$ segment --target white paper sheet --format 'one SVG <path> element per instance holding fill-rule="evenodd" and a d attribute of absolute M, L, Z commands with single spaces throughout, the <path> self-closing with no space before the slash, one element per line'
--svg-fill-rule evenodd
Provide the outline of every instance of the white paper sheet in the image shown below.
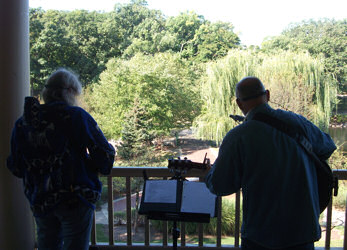
<path fill-rule="evenodd" d="M 144 202 L 149 203 L 176 203 L 177 184 L 177 180 L 148 180 L 146 181 L 145 192 L 145 197 Z"/>
<path fill-rule="evenodd" d="M 196 213 L 211 214 L 209 215 L 214 218 L 215 210 L 216 195 L 212 194 L 203 182 L 199 182 L 185 181 L 183 184 L 182 201 L 181 208 L 181 212 L 192 213 Z"/>

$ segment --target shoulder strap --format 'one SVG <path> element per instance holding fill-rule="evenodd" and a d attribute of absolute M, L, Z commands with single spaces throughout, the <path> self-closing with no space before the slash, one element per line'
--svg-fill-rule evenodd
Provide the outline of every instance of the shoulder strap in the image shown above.
<path fill-rule="evenodd" d="M 314 162 L 317 169 L 321 172 L 325 173 L 325 175 L 333 177 L 332 171 L 329 165 L 324 161 L 319 158 L 314 152 L 311 144 L 303 133 L 303 132 L 296 129 L 292 126 L 279 119 L 263 113 L 256 113 L 252 119 L 252 120 L 256 120 L 265 123 L 286 134 L 295 140 L 299 145 L 310 157 Z M 333 183 L 334 193 L 336 197 L 338 188 L 337 180 L 334 180 Z"/>
<path fill-rule="evenodd" d="M 263 113 L 258 113 L 254 115 L 253 120 L 259 121 L 265 123 L 274 128 L 286 134 L 295 140 L 299 145 L 307 154 L 314 161 L 316 169 L 317 175 L 318 185 L 319 203 L 320 212 L 322 213 L 331 201 L 332 191 L 334 191 L 334 196 L 337 196 L 338 188 L 338 181 L 337 177 L 334 177 L 331 169 L 329 165 L 324 161 L 320 160 L 318 156 L 313 152 L 312 146 L 302 131 L 299 130 L 281 120 Z"/>
<path fill-rule="evenodd" d="M 318 156 L 313 152 L 312 146 L 303 133 L 303 132 L 276 118 L 262 113 L 258 113 L 254 115 L 253 119 L 267 124 L 284 133 L 293 138 L 298 143 L 314 162 L 316 170 L 318 187 L 319 201 L 320 213 L 322 213 L 326 208 L 331 201 L 332 194 L 337 197 L 338 191 L 338 180 L 336 176 L 334 176 L 332 171 L 329 165 L 324 161 L 320 160 Z"/>
<path fill-rule="evenodd" d="M 288 124 L 279 119 L 263 113 L 259 113 L 255 114 L 252 120 L 256 120 L 267 124 L 286 134 L 295 140 L 304 150 L 314 161 L 320 165 L 321 165 L 322 161 L 319 158 L 313 151 L 311 143 L 308 140 L 304 134 Z"/>

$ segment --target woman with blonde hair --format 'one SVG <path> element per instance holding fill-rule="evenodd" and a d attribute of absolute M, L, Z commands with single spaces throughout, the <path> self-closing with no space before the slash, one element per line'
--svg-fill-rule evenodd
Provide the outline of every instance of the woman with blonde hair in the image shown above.
<path fill-rule="evenodd" d="M 16 176 L 23 179 L 25 194 L 29 201 L 37 226 L 38 249 L 63 249 L 84 250 L 89 248 L 89 241 L 93 216 L 96 202 L 100 199 L 102 185 L 98 178 L 99 173 L 106 175 L 110 173 L 114 162 L 115 150 L 108 142 L 90 114 L 83 109 L 77 106 L 77 97 L 82 93 L 82 85 L 74 73 L 65 69 L 58 69 L 48 79 L 42 93 L 44 104 L 40 104 L 35 97 L 25 97 L 24 113 L 16 122 L 12 133 L 11 144 L 11 153 L 7 161 L 7 165 L 10 171 Z"/>

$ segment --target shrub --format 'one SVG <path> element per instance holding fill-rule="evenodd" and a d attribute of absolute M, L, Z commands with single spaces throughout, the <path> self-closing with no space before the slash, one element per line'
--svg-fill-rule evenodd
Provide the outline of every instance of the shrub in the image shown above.
<path fill-rule="evenodd" d="M 223 199 L 222 206 L 222 220 L 221 225 L 222 235 L 234 235 L 235 231 L 235 200 L 231 200 Z M 203 230 L 206 235 L 207 234 L 215 235 L 217 231 L 217 218 L 211 218 L 210 223 L 203 223 Z M 198 233 L 198 223 L 190 222 L 185 223 L 185 228 L 186 234 L 190 235 L 194 235 Z M 162 232 L 163 225 L 163 221 L 153 220 L 152 219 L 151 223 L 154 228 L 159 231 Z M 169 222 L 168 225 L 170 231 L 173 225 L 173 222 Z"/>
<path fill-rule="evenodd" d="M 345 169 L 347 168 L 346 159 L 346 154 L 343 149 L 343 145 L 339 145 L 341 146 L 337 146 L 337 150 L 334 151 L 334 152 L 329 159 L 329 164 L 332 169 L 337 169 L 342 170 L 340 169 Z"/>
<path fill-rule="evenodd" d="M 342 180 L 339 181 L 339 186 L 338 195 L 337 197 L 333 196 L 333 206 L 336 208 L 341 209 L 345 209 L 346 204 L 347 186 L 347 182 Z"/>
<path fill-rule="evenodd" d="M 126 211 L 117 211 L 115 212 L 114 213 L 114 219 L 116 222 L 117 223 L 122 222 L 126 223 L 127 218 Z M 134 224 L 134 220 L 136 212 L 136 210 L 137 209 L 133 208 L 131 210 L 131 217 L 132 223 L 131 221 L 132 226 Z M 145 216 L 140 215 L 138 218 L 138 223 L 140 224 L 144 224 Z"/>

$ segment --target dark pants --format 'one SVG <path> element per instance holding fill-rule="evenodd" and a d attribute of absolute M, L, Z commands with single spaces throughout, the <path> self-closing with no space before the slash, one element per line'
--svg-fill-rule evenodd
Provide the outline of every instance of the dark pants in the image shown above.
<path fill-rule="evenodd" d="M 80 201 L 76 201 L 75 203 L 69 204 L 65 203 L 60 205 L 46 216 L 42 217 L 36 217 L 35 219 L 37 226 L 38 250 L 87 250 L 89 247 L 89 242 L 91 231 L 93 214 L 93 209 L 89 207 Z"/>
<path fill-rule="evenodd" d="M 241 245 L 241 249 L 259 250 L 269 250 L 272 248 L 269 248 L 263 247 L 257 244 L 246 239 L 242 239 Z M 280 250 L 314 250 L 314 243 L 308 243 L 306 244 L 289 247 L 283 248 L 278 249 Z"/>

